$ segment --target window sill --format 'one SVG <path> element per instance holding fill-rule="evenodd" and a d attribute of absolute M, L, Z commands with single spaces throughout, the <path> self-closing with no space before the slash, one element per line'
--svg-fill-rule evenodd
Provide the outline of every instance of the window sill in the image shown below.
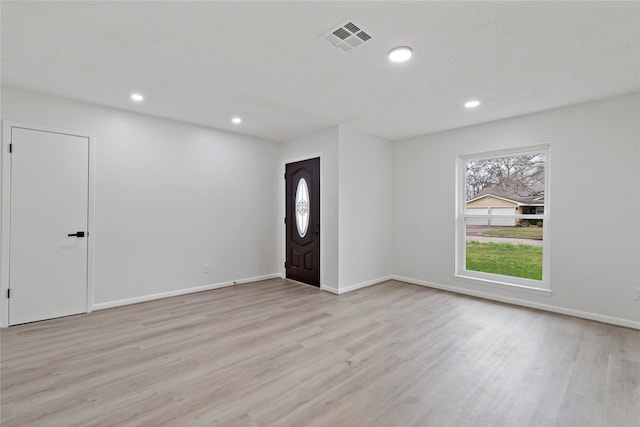
<path fill-rule="evenodd" d="M 551 296 L 553 293 L 550 289 L 546 288 L 513 283 L 504 282 L 497 280 L 475 277 L 462 274 L 455 274 L 454 279 L 466 282 L 472 284 L 477 284 L 497 289 L 505 289 L 519 291 L 531 294 L 547 296 Z"/>

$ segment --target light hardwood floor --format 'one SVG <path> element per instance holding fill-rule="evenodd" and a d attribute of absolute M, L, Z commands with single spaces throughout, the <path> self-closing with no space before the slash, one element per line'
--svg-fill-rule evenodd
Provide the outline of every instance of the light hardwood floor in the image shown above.
<path fill-rule="evenodd" d="M 1 333 L 1 426 L 454 426 L 639 426 L 640 415 L 640 332 L 610 325 L 505 305 L 392 281 L 338 296 L 283 280 L 276 279 L 4 329 Z"/>

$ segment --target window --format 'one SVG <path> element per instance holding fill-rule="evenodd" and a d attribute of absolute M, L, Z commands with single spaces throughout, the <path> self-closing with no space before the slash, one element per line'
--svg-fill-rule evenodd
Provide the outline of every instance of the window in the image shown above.
<path fill-rule="evenodd" d="M 308 186 L 305 179 L 301 178 L 297 185 L 295 200 L 296 224 L 298 233 L 300 237 L 304 237 L 307 233 L 309 222 L 309 207 L 309 193 Z"/>
<path fill-rule="evenodd" d="M 457 232 L 456 277 L 478 280 L 484 283 L 500 286 L 504 285 L 549 290 L 549 258 L 548 253 L 549 231 L 549 182 L 548 178 L 549 146 L 538 146 L 513 150 L 460 156 L 458 161 L 459 187 L 457 218 Z"/>

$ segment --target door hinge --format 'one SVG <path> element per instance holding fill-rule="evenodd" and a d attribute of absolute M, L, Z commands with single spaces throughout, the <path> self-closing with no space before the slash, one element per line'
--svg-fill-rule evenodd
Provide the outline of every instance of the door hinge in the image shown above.
<path fill-rule="evenodd" d="M 10 296 L 10 289 L 7 289 L 7 297 L 9 300 Z"/>
<path fill-rule="evenodd" d="M 284 219 L 284 224 L 286 224 L 287 223 L 286 216 Z"/>
<path fill-rule="evenodd" d="M 9 146 L 9 153 L 12 153 L 12 143 L 10 143 Z"/>
<path fill-rule="evenodd" d="M 284 265 L 285 268 L 287 268 L 287 262 L 285 262 Z"/>

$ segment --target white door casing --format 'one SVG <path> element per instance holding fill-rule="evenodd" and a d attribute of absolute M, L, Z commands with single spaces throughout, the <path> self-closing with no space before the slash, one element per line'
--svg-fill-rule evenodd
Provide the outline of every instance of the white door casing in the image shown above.
<path fill-rule="evenodd" d="M 92 291 L 92 246 L 89 242 L 93 231 L 91 225 L 92 214 L 90 136 L 14 125 L 5 123 L 3 135 L 3 147 L 11 143 L 12 153 L 5 156 L 9 150 L 3 151 L 3 176 L 3 240 L 2 275 L 3 305 L 2 326 L 12 325 L 91 311 Z M 85 237 L 67 236 L 80 231 L 85 233 Z M 10 297 L 5 289 L 10 289 Z M 9 256 L 5 256 L 8 248 Z"/>

